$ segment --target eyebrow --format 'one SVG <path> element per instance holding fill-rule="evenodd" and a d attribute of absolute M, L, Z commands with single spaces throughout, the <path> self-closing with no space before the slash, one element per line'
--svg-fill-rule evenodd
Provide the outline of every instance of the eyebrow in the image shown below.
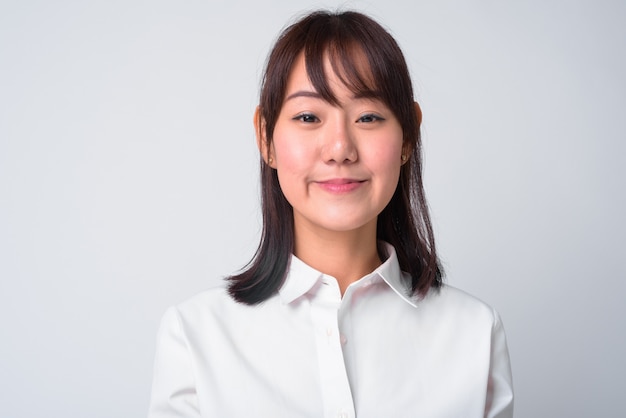
<path fill-rule="evenodd" d="M 383 97 L 380 91 L 372 90 L 366 90 L 361 92 L 356 93 L 353 97 L 355 99 L 374 99 L 379 100 Z"/>
<path fill-rule="evenodd" d="M 285 98 L 285 102 L 292 99 L 299 97 L 308 97 L 318 99 L 323 99 L 323 97 L 318 93 L 314 91 L 307 91 L 301 90 L 291 94 Z M 369 90 L 365 90 L 367 91 L 357 93 L 353 95 L 353 99 L 380 99 L 381 95 L 379 91 Z"/>
<path fill-rule="evenodd" d="M 285 102 L 292 99 L 299 97 L 309 97 L 313 98 L 322 99 L 322 97 L 319 93 L 312 91 L 298 91 L 296 92 L 291 94 L 285 98 Z"/>

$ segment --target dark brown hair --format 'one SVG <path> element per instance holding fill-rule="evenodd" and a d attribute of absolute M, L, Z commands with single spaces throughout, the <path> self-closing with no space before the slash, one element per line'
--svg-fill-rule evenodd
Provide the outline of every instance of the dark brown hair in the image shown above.
<path fill-rule="evenodd" d="M 439 288 L 442 283 L 442 272 L 438 260 L 422 182 L 421 146 L 418 115 L 415 110 L 411 80 L 403 54 L 393 37 L 382 27 L 370 18 L 360 13 L 351 11 L 336 13 L 318 11 L 309 14 L 284 30 L 276 42 L 268 58 L 262 83 L 259 108 L 259 135 L 267 141 L 267 150 L 271 143 L 276 122 L 282 107 L 289 75 L 300 53 L 304 53 L 307 73 L 316 91 L 327 101 L 334 104 L 337 100 L 328 85 L 323 65 L 326 55 L 330 59 L 333 69 L 349 89 L 361 95 L 375 96 L 391 109 L 402 127 L 405 149 L 410 150 L 410 159 L 402 166 L 398 184 L 392 199 L 377 218 L 377 239 L 389 242 L 396 250 L 401 269 L 412 276 L 412 293 L 423 296 L 432 288 Z M 229 291 L 232 297 L 243 303 L 254 304 L 264 301 L 276 292 L 284 282 L 294 244 L 293 209 L 282 193 L 276 171 L 261 159 L 261 189 L 263 224 L 261 240 L 255 256 L 241 273 L 229 277 Z M 364 56 L 369 68 L 358 65 Z M 387 258 L 379 246 L 381 258 Z"/>

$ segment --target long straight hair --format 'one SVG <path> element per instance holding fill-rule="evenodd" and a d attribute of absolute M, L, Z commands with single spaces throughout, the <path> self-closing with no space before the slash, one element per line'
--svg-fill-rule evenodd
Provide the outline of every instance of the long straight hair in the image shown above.
<path fill-rule="evenodd" d="M 323 62 L 328 56 L 333 70 L 354 94 L 374 96 L 390 108 L 402 126 L 405 149 L 410 151 L 410 158 L 401 168 L 399 181 L 392 199 L 377 218 L 377 239 L 389 242 L 396 250 L 400 267 L 412 277 L 412 293 L 423 297 L 431 288 L 439 288 L 442 284 L 442 271 L 438 259 L 422 181 L 421 145 L 418 116 L 415 108 L 411 80 L 403 54 L 393 37 L 375 21 L 361 13 L 348 11 L 339 13 L 317 11 L 306 16 L 284 30 L 276 42 L 268 58 L 262 82 L 258 118 L 259 137 L 266 140 L 268 150 L 272 142 L 274 128 L 282 107 L 289 75 L 298 56 L 304 52 L 307 74 L 317 92 L 328 102 L 336 104 L 337 100 L 328 84 Z M 274 294 L 284 282 L 294 245 L 293 209 L 286 199 L 280 187 L 276 170 L 270 167 L 261 156 L 261 196 L 263 225 L 260 243 L 252 260 L 241 272 L 228 278 L 230 295 L 237 301 L 248 304 L 260 303 Z M 364 70 L 360 63 L 364 56 L 369 67 Z M 379 246 L 381 258 L 387 257 Z"/>

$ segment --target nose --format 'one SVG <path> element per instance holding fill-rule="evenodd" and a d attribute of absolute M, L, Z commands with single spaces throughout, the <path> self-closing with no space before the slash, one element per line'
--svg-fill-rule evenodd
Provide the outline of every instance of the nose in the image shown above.
<path fill-rule="evenodd" d="M 324 133 L 323 150 L 322 155 L 326 163 L 350 164 L 357 161 L 358 157 L 357 149 L 355 141 L 354 134 L 350 128 L 349 121 L 344 118 L 338 118 L 332 123 L 328 123 Z"/>

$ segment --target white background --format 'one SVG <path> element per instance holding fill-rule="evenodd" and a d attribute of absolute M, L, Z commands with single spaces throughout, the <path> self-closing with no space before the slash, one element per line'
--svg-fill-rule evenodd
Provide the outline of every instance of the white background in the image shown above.
<path fill-rule="evenodd" d="M 251 121 L 265 56 L 277 33 L 295 14 L 320 6 L 354 8 L 367 12 L 391 30 L 405 52 L 424 114 L 425 181 L 439 247 L 451 283 L 487 301 L 500 311 L 507 329 L 515 381 L 517 417 L 623 417 L 626 340 L 625 193 L 626 2 L 620 1 L 505 1 L 485 0 L 325 2 L 293 1 L 134 1 L 1 1 L 0 6 L 0 417 L 115 418 L 145 416 L 149 398 L 156 329 L 165 308 L 215 284 L 248 261 L 257 245 L 260 227 L 257 178 L 258 160 Z"/>

